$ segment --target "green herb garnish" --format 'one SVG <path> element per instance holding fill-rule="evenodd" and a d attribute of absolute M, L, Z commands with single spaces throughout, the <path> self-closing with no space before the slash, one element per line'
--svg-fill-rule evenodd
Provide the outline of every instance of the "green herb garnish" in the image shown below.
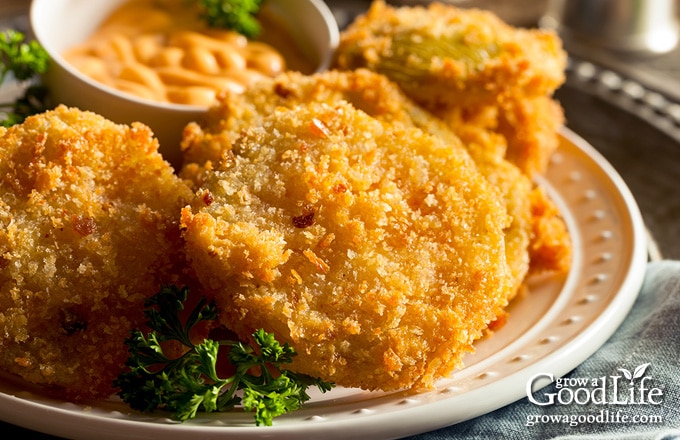
<path fill-rule="evenodd" d="M 215 305 L 202 298 L 183 323 L 179 317 L 188 295 L 188 289 L 168 286 L 147 301 L 145 313 L 151 331 L 147 334 L 135 329 L 126 341 L 130 354 L 127 363 L 129 370 L 120 374 L 113 385 L 120 388 L 118 395 L 134 409 L 144 411 L 163 409 L 170 411 L 175 419 L 184 421 L 195 417 L 198 411 L 212 412 L 230 410 L 240 405 L 246 411 L 253 412 L 256 425 L 271 425 L 273 418 L 297 409 L 310 398 L 306 391 L 309 386 L 315 385 L 323 392 L 330 390 L 334 385 L 323 380 L 281 369 L 281 365 L 291 362 L 296 352 L 287 344 L 280 344 L 272 334 L 261 329 L 252 334 L 256 342 L 256 347 L 237 341 L 204 339 L 200 344 L 193 344 L 191 337 L 192 330 L 199 322 L 215 320 L 217 316 Z M 224 378 L 218 376 L 217 364 L 220 354 L 220 347 L 228 348 L 227 359 L 236 371 L 232 376 Z M 161 344 L 168 341 L 178 341 L 187 351 L 178 358 L 168 358 Z M 236 394 L 242 390 L 242 397 Z"/>
<path fill-rule="evenodd" d="M 26 41 L 23 33 L 13 30 L 8 30 L 0 34 L 0 86 L 11 74 L 18 82 L 32 82 L 47 70 L 49 56 L 43 47 L 36 41 Z M 34 84 L 25 88 L 24 95 L 14 102 L 6 103 L 0 103 L 0 125 L 6 127 L 23 122 L 26 117 L 47 110 L 47 92 L 45 87 L 39 84 Z"/>
<path fill-rule="evenodd" d="M 249 38 L 253 38 L 260 34 L 261 28 L 256 16 L 260 9 L 263 0 L 199 0 L 203 9 L 202 18 L 205 19 L 209 26 L 230 29 L 242 34 Z"/>

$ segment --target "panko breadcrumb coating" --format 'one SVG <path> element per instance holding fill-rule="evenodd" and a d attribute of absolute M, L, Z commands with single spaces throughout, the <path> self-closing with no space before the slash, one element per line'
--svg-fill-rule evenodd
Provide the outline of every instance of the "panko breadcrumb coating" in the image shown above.
<path fill-rule="evenodd" d="M 375 0 L 367 12 L 359 17 L 342 32 L 339 46 L 335 54 L 334 67 L 342 69 L 366 68 L 384 74 L 397 83 L 408 96 L 442 119 L 459 120 L 464 124 L 483 122 L 484 127 L 506 137 L 507 158 L 530 176 L 544 172 L 549 158 L 558 145 L 557 129 L 563 124 L 562 108 L 551 98 L 554 91 L 564 82 L 567 57 L 556 34 L 547 30 L 518 28 L 506 24 L 491 12 L 474 9 L 465 9 L 434 2 L 426 6 L 393 7 L 380 0 Z"/>
<path fill-rule="evenodd" d="M 546 271 L 554 271 L 567 273 L 571 266 L 571 258 L 572 250 L 566 226 L 556 206 L 548 196 L 543 188 L 537 185 L 531 193 L 532 221 L 532 239 L 529 249 L 529 254 L 532 264 L 530 273 L 538 273 Z"/>
<path fill-rule="evenodd" d="M 330 71 L 308 76 L 295 73 L 288 73 L 253 87 L 245 95 L 246 99 L 234 99 L 230 96 L 221 96 L 219 104 L 210 110 L 207 120 L 201 125 L 193 123 L 187 127 L 183 144 L 187 163 L 181 174 L 187 178 L 195 180 L 200 187 L 201 168 L 211 168 L 230 147 L 232 143 L 246 127 L 260 124 L 263 117 L 279 107 L 291 107 L 311 102 L 324 102 L 330 105 L 344 100 L 384 123 L 418 127 L 443 139 L 452 149 L 466 148 L 482 173 L 500 192 L 504 199 L 512 222 L 506 230 L 507 259 L 515 279 L 512 297 L 519 291 L 530 270 L 568 270 L 571 257 L 571 244 L 567 230 L 557 210 L 547 208 L 553 203 L 548 199 L 533 198 L 534 185 L 516 166 L 504 159 L 505 147 L 504 139 L 499 135 L 481 128 L 479 124 L 460 126 L 459 132 L 464 142 L 456 136 L 448 125 L 411 101 L 396 85 L 384 76 L 365 69 L 351 71 Z M 537 261 L 559 247 L 559 255 L 545 261 Z M 535 227 L 536 223 L 548 223 L 554 227 L 548 229 Z M 535 261 L 531 264 L 530 249 L 534 249 Z M 541 246 L 551 243 L 551 250 L 546 251 Z M 531 208 L 534 201 L 542 206 L 538 209 Z M 542 233 L 555 234 L 544 238 Z"/>
<path fill-rule="evenodd" d="M 178 225 L 180 209 L 194 194 L 173 172 L 157 151 L 158 144 L 147 127 L 141 124 L 117 125 L 97 115 L 61 106 L 53 111 L 28 118 L 23 124 L 0 130 L 0 364 L 1 369 L 37 384 L 45 385 L 66 398 L 104 397 L 113 393 L 112 382 L 122 368 L 128 352 L 124 342 L 133 327 L 142 328 L 144 298 L 157 292 L 161 283 L 180 282 L 182 256 Z"/>
<path fill-rule="evenodd" d="M 491 12 L 475 9 L 465 9 L 433 2 L 426 6 L 398 7 L 388 6 L 383 0 L 374 0 L 367 12 L 360 16 L 343 31 L 340 43 L 335 55 L 335 66 L 344 69 L 368 68 L 390 77 L 410 96 L 427 107 L 481 105 L 496 104 L 509 95 L 520 93 L 527 96 L 538 96 L 551 93 L 562 84 L 565 78 L 566 57 L 559 38 L 552 31 L 519 28 L 508 25 Z"/>
<path fill-rule="evenodd" d="M 446 122 L 453 131 L 465 141 L 465 132 L 482 130 L 501 136 L 503 143 L 507 146 L 504 157 L 530 177 L 542 174 L 546 169 L 550 157 L 559 145 L 559 131 L 564 124 L 564 115 L 561 105 L 549 96 L 539 96 L 535 97 L 518 97 L 506 100 L 496 105 L 466 108 L 460 107 L 440 108 L 432 111 L 438 118 Z"/>
<path fill-rule="evenodd" d="M 568 229 L 558 209 L 542 188 L 534 184 L 517 166 L 505 159 L 503 137 L 477 123 L 464 124 L 457 120 L 453 125 L 449 119 L 444 125 L 455 128 L 455 133 L 467 147 L 482 173 L 505 195 L 509 213 L 513 218 L 513 223 L 506 236 L 506 244 L 508 248 L 508 258 L 521 284 L 528 275 L 549 271 L 565 274 L 570 269 L 572 257 L 572 244 Z M 446 137 L 446 129 L 428 120 L 414 120 L 417 126 Z"/>
<path fill-rule="evenodd" d="M 414 127 L 383 123 L 344 101 L 326 103 L 314 101 L 295 106 L 279 106 L 261 116 L 259 122 L 220 138 L 231 140 L 220 161 L 204 173 L 195 201 L 182 211 L 182 225 L 190 259 L 207 291 L 212 293 L 221 309 L 221 319 L 243 339 L 261 327 L 293 346 L 299 354 L 289 368 L 346 386 L 386 390 L 428 386 L 461 365 L 461 359 L 504 308 L 514 280 L 505 259 L 504 230 L 510 221 L 498 192 L 483 178 L 464 148 L 453 148 L 441 139 Z M 249 108 L 233 102 L 246 97 L 230 97 L 235 108 Z"/>

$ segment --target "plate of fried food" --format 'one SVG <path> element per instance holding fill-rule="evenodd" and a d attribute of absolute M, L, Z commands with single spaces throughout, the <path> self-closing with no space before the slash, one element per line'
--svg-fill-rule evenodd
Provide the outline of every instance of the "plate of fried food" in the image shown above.
<path fill-rule="evenodd" d="M 646 232 L 635 201 L 619 175 L 592 147 L 564 126 L 561 108 L 551 95 L 563 83 L 566 58 L 554 33 L 513 28 L 487 12 L 441 5 L 394 8 L 378 0 L 342 33 L 331 70 L 310 74 L 291 72 L 257 82 L 241 93 L 223 92 L 204 119 L 187 124 L 182 142 L 183 166 L 175 171 L 158 152 L 158 142 L 145 124 L 120 125 L 92 112 L 61 106 L 0 131 L 2 154 L 0 218 L 0 347 L 0 418 L 18 425 L 68 438 L 243 438 L 254 437 L 394 438 L 424 432 L 480 416 L 526 396 L 528 380 L 541 373 L 563 376 L 597 350 L 624 320 L 641 286 L 646 260 Z M 237 364 L 261 355 L 273 360 L 295 351 L 276 374 L 255 363 L 231 373 L 249 383 L 238 391 L 220 378 L 230 365 L 220 365 L 200 341 L 225 335 L 234 340 L 227 358 Z M 148 367 L 169 359 L 172 369 L 182 365 L 178 392 L 167 398 L 172 370 Z M 295 405 L 276 386 L 299 379 Z M 159 300 L 159 286 L 184 286 L 182 295 Z M 146 326 L 174 333 L 164 341 L 138 331 Z M 253 422 L 253 413 L 278 415 L 267 427 Z M 212 368 L 188 367 L 189 360 L 212 361 Z M 227 412 L 215 408 L 236 402 Z"/>

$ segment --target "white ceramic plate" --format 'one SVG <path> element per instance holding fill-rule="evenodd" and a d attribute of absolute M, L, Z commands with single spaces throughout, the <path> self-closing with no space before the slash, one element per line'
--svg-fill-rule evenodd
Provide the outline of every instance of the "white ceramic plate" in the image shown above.
<path fill-rule="evenodd" d="M 439 382 L 434 390 L 417 394 L 407 392 L 381 393 L 339 388 L 323 395 L 316 393 L 303 410 L 276 419 L 273 427 L 254 427 L 251 414 L 233 413 L 204 415 L 180 425 L 158 414 L 140 414 L 131 411 L 117 399 L 80 405 L 46 398 L 26 389 L 26 384 L 0 379 L 0 419 L 35 430 L 76 439 L 183 439 L 191 437 L 205 439 L 259 438 L 296 439 L 306 437 L 331 438 L 394 438 L 432 430 L 482 415 L 524 397 L 527 380 L 537 373 L 551 373 L 557 377 L 566 374 L 598 349 L 618 327 L 629 311 L 641 286 L 646 264 L 646 233 L 637 205 L 621 178 L 595 150 L 572 132 L 564 130 L 561 147 L 553 158 L 546 176 L 540 182 L 559 205 L 568 224 L 574 245 L 573 270 L 565 278 L 544 277 L 531 280 L 529 294 L 511 305 L 508 323 L 492 337 L 479 342 L 476 353 L 466 360 L 466 368 Z"/>

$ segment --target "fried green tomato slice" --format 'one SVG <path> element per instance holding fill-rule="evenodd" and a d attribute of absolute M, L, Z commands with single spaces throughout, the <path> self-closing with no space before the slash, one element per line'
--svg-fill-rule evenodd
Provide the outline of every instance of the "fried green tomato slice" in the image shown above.
<path fill-rule="evenodd" d="M 234 138 L 219 165 L 206 171 L 194 202 L 183 210 L 181 224 L 190 261 L 207 291 L 216 298 L 224 324 L 246 340 L 260 326 L 299 352 L 289 368 L 345 386 L 387 390 L 432 386 L 435 380 L 454 371 L 487 327 L 503 310 L 514 280 L 505 258 L 504 231 L 510 220 L 501 197 L 481 174 L 464 148 L 452 150 L 446 142 L 417 128 L 381 122 L 346 102 L 325 103 L 313 101 L 297 106 L 279 106 Z"/>
<path fill-rule="evenodd" d="M 551 96 L 565 80 L 566 54 L 557 35 L 545 30 L 512 27 L 489 11 L 459 8 L 434 2 L 426 6 L 392 7 L 379 0 L 374 2 L 366 14 L 360 16 L 342 33 L 339 46 L 335 54 L 334 67 L 341 69 L 367 68 L 385 75 L 395 82 L 412 99 L 440 118 L 448 121 L 456 134 L 467 125 L 476 124 L 487 131 L 502 134 L 507 145 L 506 158 L 530 177 L 545 172 L 550 156 L 559 144 L 558 130 L 565 122 L 561 106 Z"/>
<path fill-rule="evenodd" d="M 428 108 L 481 106 L 500 103 L 511 95 L 532 96 L 550 95 L 564 80 L 564 69 L 566 65 L 566 55 L 557 36 L 550 31 L 517 28 L 506 24 L 491 12 L 474 9 L 464 9 L 434 2 L 427 6 L 395 7 L 386 5 L 384 1 L 375 1 L 364 15 L 359 16 L 342 34 L 339 46 L 335 53 L 334 67 L 345 69 L 367 68 L 386 75 L 398 84 L 411 97 Z"/>
<path fill-rule="evenodd" d="M 529 270 L 529 247 L 532 236 L 531 205 L 532 182 L 521 171 L 504 159 L 505 143 L 498 136 L 479 129 L 477 125 L 466 125 L 464 130 L 459 130 L 466 142 L 457 137 L 447 124 L 419 106 L 409 98 L 391 81 L 383 75 L 364 69 L 352 71 L 329 71 L 309 76 L 291 72 L 281 75 L 274 80 L 260 82 L 244 93 L 245 99 L 229 95 L 221 96 L 218 105 L 211 108 L 203 125 L 192 122 L 185 131 L 184 146 L 185 166 L 180 173 L 199 187 L 203 168 L 219 162 L 226 151 L 230 150 L 232 143 L 247 126 L 261 124 L 262 118 L 279 107 L 290 108 L 312 102 L 322 102 L 332 105 L 345 100 L 368 115 L 387 124 L 398 124 L 419 128 L 442 139 L 453 150 L 466 149 L 475 162 L 477 167 L 492 185 L 498 189 L 503 197 L 512 222 L 506 229 L 507 260 L 516 281 L 511 298 L 519 292 Z"/>
<path fill-rule="evenodd" d="M 120 372 L 127 356 L 125 341 L 133 327 L 142 327 L 144 299 L 158 291 L 160 283 L 180 282 L 182 256 L 178 224 L 181 207 L 193 198 L 193 192 L 179 179 L 157 151 L 158 144 L 147 127 L 141 124 L 117 125 L 97 115 L 61 106 L 53 111 L 28 118 L 23 124 L 0 130 L 0 337 L 0 369 L 42 386 L 66 398 L 79 399 L 107 396 L 113 393 L 112 381 Z"/>

